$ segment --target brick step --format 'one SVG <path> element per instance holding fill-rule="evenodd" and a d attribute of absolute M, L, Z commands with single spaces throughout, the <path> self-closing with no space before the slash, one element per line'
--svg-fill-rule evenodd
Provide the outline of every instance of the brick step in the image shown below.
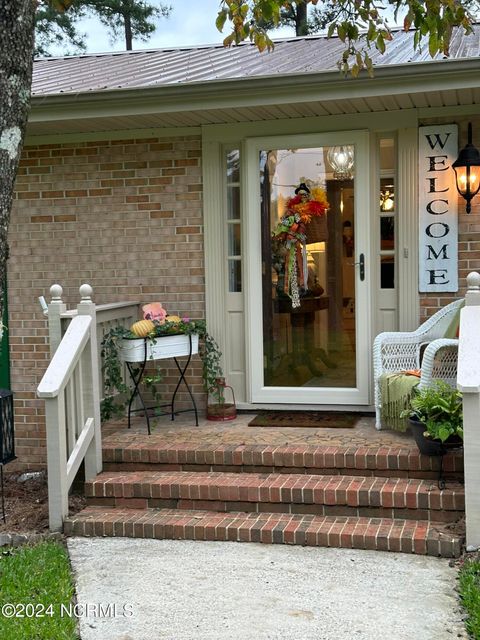
<path fill-rule="evenodd" d="M 304 514 L 381 517 L 454 522 L 462 517 L 464 510 L 464 487 L 459 483 L 449 482 L 446 489 L 440 491 L 435 483 L 427 480 L 349 476 L 330 476 L 295 474 L 246 474 L 230 473 L 160 472 L 140 471 L 136 472 L 104 472 L 85 485 L 85 493 L 89 504 L 138 509 L 151 508 L 205 509 L 211 511 L 264 512 L 299 513 Z"/>
<path fill-rule="evenodd" d="M 95 507 L 88 507 L 81 512 L 65 520 L 65 534 L 72 536 L 101 536 L 170 539 L 206 540 L 292 544 L 323 547 L 350 548 L 390 551 L 449 557 L 459 557 L 463 538 L 443 524 L 431 522 L 358 517 L 340 517 L 303 515 L 236 513 L 225 514 L 216 512 L 189 510 L 141 510 Z"/>
<path fill-rule="evenodd" d="M 194 471 L 209 472 L 213 471 L 271 473 L 299 473 L 329 475 L 351 475 L 434 479 L 438 478 L 439 458 L 420 455 L 417 448 L 374 447 L 354 447 L 295 445 L 272 446 L 268 445 L 214 445 L 169 444 L 164 441 L 155 441 L 155 436 L 136 436 L 134 441 L 108 436 L 103 445 L 104 471 L 137 471 L 144 470 L 173 471 Z M 457 479 L 463 478 L 463 452 L 454 452 L 446 455 L 443 462 L 444 474 L 446 478 Z"/>

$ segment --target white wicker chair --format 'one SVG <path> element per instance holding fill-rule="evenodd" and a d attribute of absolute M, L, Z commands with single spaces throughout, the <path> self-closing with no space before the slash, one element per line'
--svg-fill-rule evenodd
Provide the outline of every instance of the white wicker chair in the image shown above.
<path fill-rule="evenodd" d="M 458 339 L 443 338 L 455 315 L 463 303 L 463 298 L 451 303 L 436 313 L 421 325 L 415 332 L 383 332 L 374 339 L 373 352 L 375 395 L 376 428 L 381 430 L 381 395 L 379 385 L 379 377 L 383 374 L 415 369 L 421 369 L 419 388 L 429 387 L 434 379 L 442 379 L 453 386 L 456 384 L 457 366 Z"/>

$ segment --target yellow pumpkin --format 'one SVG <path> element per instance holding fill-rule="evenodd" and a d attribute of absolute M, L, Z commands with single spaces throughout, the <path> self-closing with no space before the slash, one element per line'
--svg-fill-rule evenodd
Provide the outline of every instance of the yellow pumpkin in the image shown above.
<path fill-rule="evenodd" d="M 153 322 L 149 320 L 142 320 L 135 323 L 130 327 L 130 331 L 139 337 L 145 337 L 151 333 L 155 328 L 155 326 Z"/>
<path fill-rule="evenodd" d="M 165 318 L 166 322 L 172 323 L 173 324 L 177 324 L 181 322 L 181 318 L 177 315 L 170 315 Z"/>

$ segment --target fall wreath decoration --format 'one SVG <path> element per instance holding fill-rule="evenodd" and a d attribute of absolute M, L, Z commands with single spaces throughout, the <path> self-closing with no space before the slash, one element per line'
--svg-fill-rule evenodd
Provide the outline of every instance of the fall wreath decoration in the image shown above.
<path fill-rule="evenodd" d="M 285 247 L 284 256 L 284 292 L 291 298 L 292 308 L 300 307 L 300 289 L 306 289 L 308 276 L 306 243 L 308 226 L 314 217 L 324 216 L 329 207 L 325 191 L 322 187 L 313 187 L 309 189 L 305 183 L 301 183 L 295 191 L 295 196 L 287 201 L 285 214 L 279 222 L 272 234 L 273 245 L 280 243 Z"/>

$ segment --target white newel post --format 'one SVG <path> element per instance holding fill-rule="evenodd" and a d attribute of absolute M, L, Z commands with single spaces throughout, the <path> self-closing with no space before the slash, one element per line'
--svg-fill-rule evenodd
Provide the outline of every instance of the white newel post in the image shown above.
<path fill-rule="evenodd" d="M 63 393 L 57 398 L 45 398 L 47 445 L 48 488 L 49 504 L 49 525 L 51 530 L 62 530 L 63 522 L 68 513 L 68 493 L 69 489 L 67 477 L 67 469 L 66 465 L 67 455 L 65 404 L 65 399 Z"/>
<path fill-rule="evenodd" d="M 480 548 L 480 542 L 480 368 L 480 273 L 470 273 L 467 277 L 468 290 L 465 299 L 465 306 L 461 312 L 459 354 L 457 386 L 463 394 L 464 435 L 464 465 L 465 487 L 466 535 L 467 548 Z"/>
<path fill-rule="evenodd" d="M 92 319 L 89 346 L 82 355 L 82 362 L 83 394 L 85 410 L 85 414 L 94 417 L 94 436 L 87 450 L 85 457 L 85 479 L 89 480 L 95 477 L 102 469 L 101 430 L 100 406 L 98 357 L 96 313 L 96 306 L 91 297 L 93 292 L 92 286 L 84 283 L 79 289 L 81 300 L 77 307 L 78 315 L 90 315 Z"/>
<path fill-rule="evenodd" d="M 66 429 L 64 396 L 57 398 L 45 399 L 46 428 L 47 438 L 48 489 L 49 499 L 49 518 L 50 528 L 54 530 L 61 530 L 63 526 L 63 518 L 68 514 L 68 486 L 66 468 L 67 449 L 66 438 Z M 60 285 L 55 284 L 50 287 L 51 300 L 48 306 L 48 320 L 50 352 L 52 358 L 62 339 L 61 320 L 61 314 L 66 311 L 66 306 L 63 302 L 62 297 L 63 290 Z"/>
<path fill-rule="evenodd" d="M 66 312 L 67 308 L 66 304 L 63 303 L 62 296 L 63 290 L 61 286 L 57 284 L 50 286 L 51 301 L 48 307 L 48 324 L 49 332 L 50 354 L 52 358 L 61 341 L 62 337 L 61 314 Z"/>

